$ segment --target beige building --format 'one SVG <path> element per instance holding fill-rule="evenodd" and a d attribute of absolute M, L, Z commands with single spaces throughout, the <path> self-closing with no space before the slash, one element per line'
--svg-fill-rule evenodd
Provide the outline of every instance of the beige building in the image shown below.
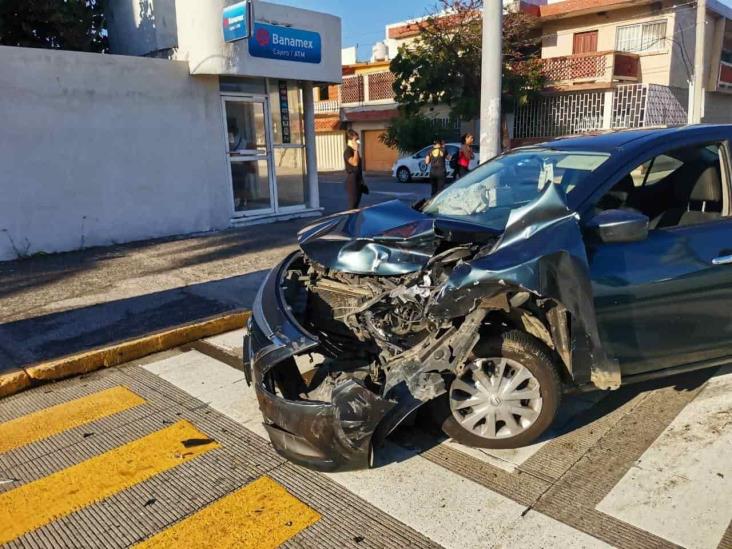
<path fill-rule="evenodd" d="M 566 0 L 543 3 L 523 2 L 521 8 L 540 16 L 542 52 L 548 81 L 545 97 L 520 110 L 516 115 L 515 138 L 530 139 L 597 129 L 683 124 L 687 121 L 689 86 L 692 80 L 695 47 L 696 3 L 667 0 Z M 705 122 L 732 122 L 732 8 L 716 0 L 708 0 L 705 53 Z"/>

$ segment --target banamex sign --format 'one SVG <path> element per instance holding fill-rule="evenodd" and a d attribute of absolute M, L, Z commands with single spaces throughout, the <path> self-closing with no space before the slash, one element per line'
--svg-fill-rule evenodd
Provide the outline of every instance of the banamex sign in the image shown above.
<path fill-rule="evenodd" d="M 244 39 L 249 38 L 249 2 L 245 1 L 226 7 L 223 12 L 223 30 L 225 42 L 232 42 Z"/>
<path fill-rule="evenodd" d="M 249 39 L 249 54 L 254 57 L 317 64 L 321 62 L 322 53 L 321 38 L 320 34 L 316 32 L 255 22 L 253 34 Z"/>

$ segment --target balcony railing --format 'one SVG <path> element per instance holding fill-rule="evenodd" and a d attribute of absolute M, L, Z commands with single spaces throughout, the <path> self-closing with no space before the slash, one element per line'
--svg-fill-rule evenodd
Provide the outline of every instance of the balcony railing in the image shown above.
<path fill-rule="evenodd" d="M 394 98 L 394 93 L 392 87 L 394 80 L 394 75 L 389 71 L 380 72 L 363 75 L 348 76 L 343 78 L 343 83 L 341 89 L 341 100 L 343 105 L 380 104 L 393 102 Z"/>
<path fill-rule="evenodd" d="M 385 71 L 370 74 L 349 76 L 344 77 L 342 85 L 338 87 L 339 98 L 315 102 L 315 113 L 322 114 L 338 113 L 342 105 L 350 107 L 369 104 L 388 104 L 394 102 L 394 93 L 393 89 L 394 77 L 393 73 Z"/>
<path fill-rule="evenodd" d="M 640 57 L 636 54 L 624 52 L 609 51 L 574 55 L 543 59 L 545 73 L 550 86 L 571 85 L 586 83 L 610 83 L 616 81 L 634 82 L 640 80 Z"/>
<path fill-rule="evenodd" d="M 316 101 L 314 104 L 314 112 L 317 114 L 323 114 L 338 113 L 340 109 L 341 105 L 340 100 L 326 100 L 322 101 Z"/>

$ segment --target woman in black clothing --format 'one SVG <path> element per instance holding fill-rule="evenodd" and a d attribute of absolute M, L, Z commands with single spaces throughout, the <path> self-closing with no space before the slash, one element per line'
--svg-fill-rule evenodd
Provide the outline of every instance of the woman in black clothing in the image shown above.
<path fill-rule="evenodd" d="M 447 163 L 450 159 L 446 154 L 444 146 L 445 146 L 444 139 L 435 138 L 433 147 L 424 162 L 430 167 L 430 173 L 431 191 L 433 197 L 445 188 L 446 182 L 446 171 Z"/>
<path fill-rule="evenodd" d="M 358 134 L 352 130 L 348 130 L 347 135 L 347 147 L 344 153 L 345 170 L 347 175 L 346 180 L 346 191 L 348 199 L 348 209 L 357 209 L 359 205 L 365 187 L 362 168 L 362 161 L 360 153 L 360 140 Z"/>

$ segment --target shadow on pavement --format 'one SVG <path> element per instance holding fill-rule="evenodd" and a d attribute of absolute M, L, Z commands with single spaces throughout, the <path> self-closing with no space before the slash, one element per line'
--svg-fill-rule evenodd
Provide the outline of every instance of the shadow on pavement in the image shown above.
<path fill-rule="evenodd" d="M 250 307 L 267 270 L 257 272 L 216 281 L 192 285 L 67 311 L 7 323 L 0 325 L 0 370 L 52 359 L 148 334 L 222 313 Z"/>
<path fill-rule="evenodd" d="M 566 395 L 552 427 L 532 444 L 537 444 L 554 440 L 581 429 L 592 429 L 594 423 L 642 394 L 666 388 L 672 388 L 676 391 L 693 391 L 704 385 L 716 372 L 718 368 L 711 368 L 625 386 L 614 392 L 601 392 Z M 388 437 L 385 445 L 376 452 L 375 467 L 381 467 L 411 459 L 448 440 L 428 412 L 426 405 L 407 420 Z M 590 395 L 595 395 L 593 404 Z"/>

